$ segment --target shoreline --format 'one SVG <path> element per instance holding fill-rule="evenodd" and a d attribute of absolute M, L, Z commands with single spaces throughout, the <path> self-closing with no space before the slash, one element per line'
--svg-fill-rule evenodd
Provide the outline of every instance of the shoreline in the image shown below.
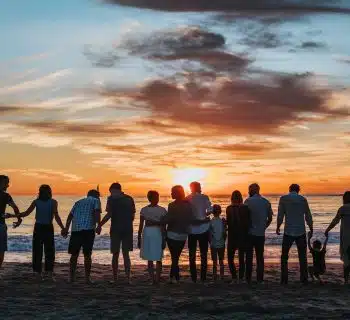
<path fill-rule="evenodd" d="M 298 265 L 290 262 L 290 284 L 283 288 L 279 283 L 280 271 L 274 263 L 265 263 L 265 285 L 247 284 L 232 285 L 228 283 L 230 279 L 227 266 L 225 270 L 225 282 L 212 283 L 211 278 L 211 267 L 208 268 L 208 284 L 193 284 L 190 279 L 188 266 L 181 266 L 182 283 L 170 286 L 167 282 L 169 267 L 164 265 L 161 284 L 157 286 L 150 285 L 145 265 L 132 265 L 132 285 L 126 284 L 122 265 L 120 271 L 120 283 L 111 286 L 112 272 L 111 266 L 97 264 L 93 264 L 91 277 L 95 284 L 86 286 L 83 277 L 83 266 L 78 266 L 77 282 L 73 284 L 67 283 L 69 264 L 55 263 L 56 283 L 36 281 L 33 276 L 30 264 L 6 262 L 0 272 L 1 278 L 0 285 L 1 289 L 0 310 L 2 310 L 2 319 L 90 319 L 112 318 L 117 319 L 175 319 L 184 318 L 199 319 L 255 319 L 316 319 L 339 319 L 350 318 L 350 306 L 349 287 L 342 285 L 342 266 L 338 264 L 327 264 L 327 274 L 323 277 L 325 285 L 313 283 L 303 287 L 298 280 Z"/>

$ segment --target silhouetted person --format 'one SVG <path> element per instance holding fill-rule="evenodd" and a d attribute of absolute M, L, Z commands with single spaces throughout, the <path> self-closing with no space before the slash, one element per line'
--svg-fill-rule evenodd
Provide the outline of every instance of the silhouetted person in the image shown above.
<path fill-rule="evenodd" d="M 237 275 L 236 268 L 234 263 L 234 259 L 236 251 L 238 251 L 239 261 L 239 281 L 243 280 L 245 273 L 247 256 L 247 252 L 248 234 L 251 227 L 252 226 L 250 210 L 249 210 L 248 206 L 243 204 L 243 199 L 242 195 L 240 191 L 237 190 L 232 193 L 231 200 L 231 205 L 228 206 L 226 210 L 226 217 L 228 232 L 227 253 L 228 263 L 233 282 L 237 281 Z"/>
<path fill-rule="evenodd" d="M 207 195 L 202 194 L 201 186 L 199 182 L 192 182 L 190 185 L 191 190 L 191 194 L 186 198 L 192 205 L 195 210 L 195 218 L 196 222 L 192 224 L 188 238 L 189 257 L 191 277 L 193 282 L 197 281 L 196 255 L 197 247 L 197 242 L 199 245 L 201 261 L 201 281 L 205 281 L 207 274 L 207 259 L 209 239 L 209 221 L 208 217 L 211 212 L 211 203 Z"/>
<path fill-rule="evenodd" d="M 7 227 L 5 221 L 5 219 L 9 218 L 13 218 L 17 217 L 18 221 L 12 225 L 15 229 L 17 227 L 21 224 L 21 220 L 19 217 L 20 212 L 17 206 L 10 195 L 6 192 L 9 186 L 10 181 L 8 176 L 4 175 L 0 175 L 0 269 L 5 258 L 4 257 L 5 253 L 8 249 L 7 244 Z M 10 214 L 6 214 L 6 208 L 8 204 L 14 211 L 15 215 Z"/>
<path fill-rule="evenodd" d="M 152 284 L 159 284 L 162 268 L 162 263 L 165 231 L 164 225 L 161 224 L 164 220 L 167 213 L 166 209 L 158 205 L 159 201 L 159 193 L 156 191 L 148 191 L 147 197 L 150 203 L 149 205 L 141 209 L 140 216 L 140 222 L 138 234 L 138 247 L 140 250 L 140 257 L 144 260 L 148 260 L 148 270 Z M 156 274 L 154 274 L 154 260 L 156 263 Z"/>
<path fill-rule="evenodd" d="M 309 233 L 308 240 L 308 244 L 309 250 L 312 255 L 313 261 L 313 265 L 309 267 L 308 268 L 309 273 L 313 281 L 314 281 L 315 278 L 320 282 L 318 283 L 322 283 L 321 275 L 325 274 L 326 268 L 325 258 L 326 254 L 326 249 L 328 241 L 328 237 L 326 238 L 323 247 L 321 241 L 317 239 L 313 241 L 312 245 L 311 246 L 311 241 L 312 235 L 310 231 Z"/>
<path fill-rule="evenodd" d="M 335 217 L 328 227 L 325 232 L 325 236 L 328 237 L 328 233 L 341 221 L 340 232 L 340 257 L 343 262 L 344 266 L 344 280 L 345 284 L 348 284 L 350 271 L 350 191 L 346 191 L 343 196 L 343 206 L 340 207 Z"/>
<path fill-rule="evenodd" d="M 298 251 L 299 262 L 300 268 L 300 281 L 303 283 L 307 283 L 308 279 L 307 262 L 307 245 L 305 221 L 309 227 L 312 237 L 313 229 L 313 222 L 311 213 L 307 199 L 300 195 L 299 196 L 300 188 L 298 184 L 292 184 L 289 188 L 289 194 L 285 195 L 280 198 L 278 212 L 276 233 L 280 235 L 280 228 L 285 218 L 285 226 L 282 246 L 281 263 L 281 284 L 288 284 L 288 259 L 290 248 L 295 241 Z"/>
<path fill-rule="evenodd" d="M 217 279 L 217 262 L 219 259 L 220 273 L 220 277 L 222 281 L 224 278 L 224 259 L 225 253 L 226 231 L 226 224 L 225 220 L 220 217 L 222 210 L 220 205 L 213 205 L 213 213 L 214 217 L 210 220 L 210 238 L 211 256 L 213 264 L 213 278 L 215 282 Z"/>
<path fill-rule="evenodd" d="M 78 200 L 73 206 L 68 216 L 65 228 L 62 233 L 63 236 L 67 237 L 71 222 L 72 224 L 71 234 L 68 251 L 71 256 L 70 261 L 70 278 L 69 280 L 72 284 L 75 280 L 75 278 L 78 258 L 81 248 L 83 248 L 85 276 L 85 281 L 88 283 L 92 283 L 90 278 L 92 259 L 91 259 L 95 236 L 95 227 L 100 223 L 101 217 L 101 212 L 100 193 L 96 190 L 90 190 L 85 198 Z"/>
<path fill-rule="evenodd" d="M 42 275 L 42 264 L 43 252 L 45 252 L 45 271 L 49 278 L 53 279 L 53 272 L 55 257 L 55 249 L 54 232 L 53 221 L 54 217 L 61 230 L 65 230 L 58 212 L 58 204 L 56 200 L 52 198 L 52 191 L 50 185 L 40 185 L 39 192 L 37 199 L 34 200 L 26 211 L 20 214 L 21 217 L 29 216 L 36 209 L 34 230 L 33 234 L 32 257 L 32 262 L 33 270 L 37 275 L 39 279 Z"/>
<path fill-rule="evenodd" d="M 180 278 L 179 265 L 179 259 L 186 242 L 190 228 L 191 223 L 194 219 L 194 213 L 193 208 L 189 201 L 185 199 L 185 193 L 183 187 L 178 185 L 171 188 L 171 196 L 174 201 L 168 204 L 168 212 L 165 218 L 165 221 L 167 225 L 167 242 L 171 257 L 170 283 L 173 283 L 173 281 L 179 282 Z"/>
<path fill-rule="evenodd" d="M 251 214 L 252 225 L 249 231 L 248 241 L 247 245 L 246 276 L 246 281 L 250 284 L 252 275 L 253 255 L 253 250 L 255 250 L 256 258 L 257 283 L 262 283 L 264 279 L 264 256 L 265 234 L 266 230 L 271 223 L 273 214 L 270 201 L 260 195 L 260 186 L 257 184 L 253 184 L 249 186 L 249 198 L 245 202 L 249 209 Z"/>
<path fill-rule="evenodd" d="M 97 228 L 96 232 L 100 234 L 102 226 L 111 218 L 110 238 L 111 240 L 111 252 L 113 255 L 112 262 L 114 282 L 117 282 L 118 278 L 118 272 L 120 248 L 122 248 L 125 272 L 129 284 L 130 282 L 131 263 L 129 251 L 133 251 L 133 223 L 136 210 L 134 201 L 132 197 L 122 192 L 122 186 L 118 183 L 114 183 L 109 187 L 110 195 L 107 201 L 106 211 L 107 213 Z"/>

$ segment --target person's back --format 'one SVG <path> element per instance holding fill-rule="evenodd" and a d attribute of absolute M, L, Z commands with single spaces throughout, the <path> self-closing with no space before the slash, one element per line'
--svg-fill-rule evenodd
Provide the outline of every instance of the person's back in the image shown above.
<path fill-rule="evenodd" d="M 132 232 L 133 227 L 133 223 L 135 211 L 135 207 L 133 198 L 123 193 L 124 194 L 118 195 L 113 195 L 108 198 L 107 205 L 107 210 L 111 215 L 111 233 L 116 232 L 121 233 Z"/>
<path fill-rule="evenodd" d="M 251 227 L 249 231 L 250 234 L 256 236 L 265 236 L 265 230 L 267 226 L 267 222 L 272 210 L 270 202 L 259 194 L 256 194 L 246 199 L 245 203 L 248 207 L 250 211 L 251 217 Z"/>
<path fill-rule="evenodd" d="M 36 213 L 35 217 L 36 223 L 44 225 L 48 225 L 52 224 L 53 220 L 53 205 L 54 199 L 49 199 L 45 200 L 37 199 L 35 201 Z"/>
<path fill-rule="evenodd" d="M 95 216 L 95 211 L 97 208 L 101 209 L 100 201 L 99 199 L 91 196 L 88 196 L 84 198 L 77 201 L 74 205 L 72 209 L 72 216 L 73 214 L 72 223 L 72 231 L 91 230 L 95 229 L 95 223 L 96 225 Z"/>
<path fill-rule="evenodd" d="M 236 239 L 238 240 L 246 237 L 247 236 L 251 226 L 251 218 L 250 211 L 247 205 L 240 204 L 242 205 L 229 205 L 226 210 L 227 220 L 228 233 L 228 237 L 232 240 Z"/>
<path fill-rule="evenodd" d="M 311 219 L 311 215 L 307 200 L 296 192 L 290 192 L 290 193 L 281 197 L 279 205 L 279 214 L 278 212 L 279 220 L 281 215 L 285 215 L 285 229 L 284 233 L 288 235 L 294 236 L 298 236 L 302 235 L 306 233 L 305 226 L 305 220 Z"/>
<path fill-rule="evenodd" d="M 167 231 L 185 234 L 189 232 L 190 225 L 194 218 L 194 211 L 189 201 L 185 200 L 177 200 L 168 204 L 168 212 L 165 218 L 167 225 Z"/>

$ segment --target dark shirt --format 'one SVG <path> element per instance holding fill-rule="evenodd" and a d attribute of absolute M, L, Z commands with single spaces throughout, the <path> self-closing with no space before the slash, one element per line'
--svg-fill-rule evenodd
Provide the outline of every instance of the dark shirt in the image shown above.
<path fill-rule="evenodd" d="M 194 209 L 189 201 L 185 200 L 180 201 L 174 201 L 168 205 L 168 212 L 164 219 L 164 220 L 167 225 L 167 231 L 185 234 L 189 233 L 189 229 L 191 224 L 195 219 L 195 214 Z"/>
<path fill-rule="evenodd" d="M 312 255 L 313 259 L 314 273 L 316 273 L 321 274 L 325 272 L 326 268 L 325 260 L 326 250 L 324 249 L 320 250 L 322 251 L 317 251 L 311 248 L 310 251 L 310 252 Z"/>
<path fill-rule="evenodd" d="M 111 214 L 111 230 L 110 228 L 111 233 L 133 233 L 133 222 L 136 210 L 135 205 L 133 198 L 126 194 L 122 194 L 119 196 L 110 196 L 107 201 L 107 206 L 106 211 Z"/>
<path fill-rule="evenodd" d="M 3 191 L 1 191 L 0 194 L 0 224 L 5 224 L 5 220 L 4 216 L 6 209 L 7 205 L 8 205 L 13 202 L 12 197 L 7 193 Z"/>
<path fill-rule="evenodd" d="M 228 229 L 228 239 L 235 241 L 235 240 L 239 241 L 244 240 L 247 236 L 251 227 L 252 222 L 251 221 L 251 214 L 249 209 L 247 205 L 231 205 L 227 207 L 226 212 L 226 217 Z"/>

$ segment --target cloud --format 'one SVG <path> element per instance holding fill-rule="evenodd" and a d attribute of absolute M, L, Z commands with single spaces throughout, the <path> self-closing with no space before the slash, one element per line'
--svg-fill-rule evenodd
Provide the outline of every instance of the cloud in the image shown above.
<path fill-rule="evenodd" d="M 280 134 L 282 129 L 288 126 L 303 125 L 307 122 L 320 121 L 335 118 L 343 118 L 349 116 L 349 110 L 345 108 L 332 109 L 326 105 L 333 92 L 327 89 L 318 89 L 312 83 L 310 75 L 294 75 L 274 74 L 255 79 L 247 79 L 234 77 L 226 78 L 220 78 L 208 83 L 201 83 L 201 79 L 194 76 L 195 82 L 181 83 L 174 81 L 158 80 L 147 83 L 139 89 L 135 89 L 133 93 L 126 91 L 125 95 L 132 98 L 138 109 L 152 113 L 150 119 L 143 124 L 161 132 L 169 134 L 181 131 L 196 132 L 197 127 L 205 128 L 207 134 L 219 134 L 223 135 L 229 132 L 233 134 Z M 118 100 L 124 93 L 111 91 L 110 98 Z"/>
<path fill-rule="evenodd" d="M 106 3 L 149 9 L 167 11 L 239 11 L 251 11 L 263 13 L 276 11 L 283 12 L 320 13 L 350 13 L 350 8 L 345 7 L 340 5 L 336 5 L 337 2 L 328 5 L 329 1 L 315 0 L 303 1 L 283 0 L 279 1 L 263 0 L 248 0 L 244 1 L 240 0 L 179 0 L 175 1 L 153 0 L 105 0 Z"/>
<path fill-rule="evenodd" d="M 163 30 L 154 32 L 150 34 L 137 34 L 133 36 L 129 35 L 130 36 L 121 42 L 120 47 L 135 55 L 139 55 L 149 57 L 163 57 L 165 58 L 170 55 L 175 55 L 188 54 L 202 50 L 211 50 L 221 48 L 225 45 L 225 38 L 220 34 L 208 31 L 201 28 L 191 26 L 193 27 L 184 27 L 173 30 Z"/>
<path fill-rule="evenodd" d="M 35 122 L 21 122 L 16 125 L 29 129 L 34 129 L 38 131 L 43 132 L 54 135 L 65 135 L 71 137 L 108 137 L 117 137 L 122 136 L 128 134 L 127 130 L 120 128 L 120 126 L 115 124 L 103 123 L 93 123 L 75 122 L 53 121 L 40 121 Z"/>
<path fill-rule="evenodd" d="M 304 41 L 300 46 L 301 49 L 322 49 L 327 47 L 327 45 L 325 43 L 312 41 Z"/>
<path fill-rule="evenodd" d="M 82 177 L 81 177 L 77 175 L 61 171 L 59 171 L 48 169 L 3 169 L 4 172 L 9 173 L 18 173 L 22 175 L 45 180 L 63 180 L 67 182 L 77 182 L 82 181 Z"/>
<path fill-rule="evenodd" d="M 8 86 L 0 88 L 0 95 L 11 94 L 20 92 L 32 89 L 36 89 L 50 86 L 59 78 L 64 77 L 71 74 L 73 72 L 69 69 L 64 69 L 62 70 L 56 71 L 37 79 L 26 81 L 23 82 L 15 85 Z"/>

